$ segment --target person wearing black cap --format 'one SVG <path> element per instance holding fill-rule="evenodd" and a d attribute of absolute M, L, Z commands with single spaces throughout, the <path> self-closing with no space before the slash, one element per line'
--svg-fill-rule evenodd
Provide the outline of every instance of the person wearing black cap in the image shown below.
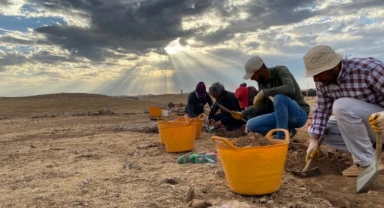
<path fill-rule="evenodd" d="M 211 109 L 213 105 L 213 102 L 211 98 L 206 91 L 206 87 L 204 82 L 199 82 L 197 85 L 195 90 L 189 94 L 187 104 L 185 108 L 185 117 L 192 118 L 194 118 L 203 113 L 204 113 L 204 106 L 208 103 Z"/>

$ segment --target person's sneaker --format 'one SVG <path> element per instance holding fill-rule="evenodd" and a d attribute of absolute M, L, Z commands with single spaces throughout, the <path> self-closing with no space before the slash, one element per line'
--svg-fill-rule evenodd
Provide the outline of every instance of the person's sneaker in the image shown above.
<path fill-rule="evenodd" d="M 344 176 L 351 177 L 356 177 L 360 175 L 360 174 L 364 172 L 364 170 L 369 166 L 365 166 L 363 167 L 357 164 L 354 164 L 342 172 L 343 177 Z"/>

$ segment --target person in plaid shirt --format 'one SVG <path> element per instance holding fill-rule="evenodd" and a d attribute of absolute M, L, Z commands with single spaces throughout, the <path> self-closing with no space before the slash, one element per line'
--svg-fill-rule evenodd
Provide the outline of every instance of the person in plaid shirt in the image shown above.
<path fill-rule="evenodd" d="M 323 143 L 342 151 L 351 153 L 354 164 L 350 167 L 341 173 L 345 176 L 350 176 L 354 177 L 358 176 L 371 164 L 375 162 L 375 154 L 374 143 L 376 139 L 374 130 L 370 127 L 369 118 L 371 114 L 384 111 L 384 63 L 374 58 L 363 58 L 343 59 L 341 55 L 336 53 L 331 47 L 323 45 L 318 45 L 311 49 L 303 58 L 307 77 L 312 75 L 316 85 L 317 95 L 316 104 L 313 114 L 313 119 L 311 124 L 308 129 L 310 137 L 310 142 L 307 152 L 307 159 L 316 157 L 317 153 L 318 141 L 321 135 L 324 137 Z"/>

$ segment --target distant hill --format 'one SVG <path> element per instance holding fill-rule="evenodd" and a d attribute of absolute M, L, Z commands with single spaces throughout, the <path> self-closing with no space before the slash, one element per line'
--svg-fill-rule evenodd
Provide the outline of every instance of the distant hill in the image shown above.
<path fill-rule="evenodd" d="M 110 109 L 117 113 L 143 112 L 147 108 L 153 105 L 162 104 L 166 104 L 170 102 L 177 103 L 186 103 L 188 94 L 171 94 L 136 97 L 128 96 L 110 96 L 98 94 L 76 93 L 60 93 L 56 94 L 47 94 L 23 97 L 0 97 L 0 116 L 30 116 L 46 114 L 63 113 L 81 113 L 100 110 L 106 108 Z"/>
<path fill-rule="evenodd" d="M 99 94 L 81 93 L 58 93 L 54 94 L 44 94 L 28 96 L 12 97 L 0 97 L 1 98 L 10 98 L 14 99 L 19 98 L 19 99 L 30 98 L 57 98 L 68 97 L 66 98 L 75 97 L 85 97 L 89 98 L 104 97 L 110 97 L 110 96 Z"/>

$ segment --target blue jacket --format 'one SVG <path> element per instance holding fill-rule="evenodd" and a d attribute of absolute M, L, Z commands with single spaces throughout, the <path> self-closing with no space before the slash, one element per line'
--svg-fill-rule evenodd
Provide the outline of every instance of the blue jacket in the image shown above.
<path fill-rule="evenodd" d="M 211 107 L 213 104 L 213 102 L 211 98 L 207 92 L 205 99 L 201 100 L 196 96 L 195 91 L 194 91 L 190 93 L 188 97 L 188 101 L 186 106 L 185 109 L 185 113 L 186 113 L 190 116 L 188 117 L 194 118 L 203 113 L 204 113 L 204 106 L 208 103 L 209 106 Z"/>

